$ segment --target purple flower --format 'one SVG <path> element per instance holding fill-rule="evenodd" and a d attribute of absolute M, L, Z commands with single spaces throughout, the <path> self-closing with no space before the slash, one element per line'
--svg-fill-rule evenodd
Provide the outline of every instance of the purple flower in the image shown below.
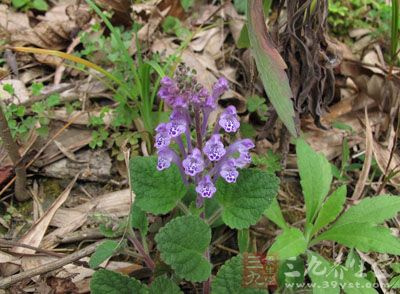
<path fill-rule="evenodd" d="M 184 114 L 182 109 L 178 108 L 173 111 L 170 118 L 171 119 L 169 123 L 167 124 L 168 134 L 172 137 L 174 138 L 181 135 L 181 134 L 185 133 L 187 126 L 187 121 Z"/>
<path fill-rule="evenodd" d="M 179 93 L 179 89 L 176 82 L 172 79 L 168 77 L 164 77 L 161 81 L 161 86 L 158 92 L 158 96 L 166 102 L 169 106 L 173 105 Z"/>
<path fill-rule="evenodd" d="M 219 124 L 226 132 L 230 133 L 235 132 L 239 129 L 240 125 L 239 119 L 236 112 L 236 108 L 234 106 L 230 106 L 225 109 L 225 110 L 221 115 L 220 119 L 219 120 Z"/>
<path fill-rule="evenodd" d="M 168 147 L 164 147 L 164 148 L 159 149 L 157 153 L 158 155 L 157 169 L 160 171 L 166 169 L 170 167 L 172 161 L 175 161 L 177 156 L 175 152 L 169 148 Z"/>
<path fill-rule="evenodd" d="M 233 143 L 229 148 L 231 153 L 236 152 L 245 153 L 249 151 L 251 149 L 255 147 L 255 146 L 252 140 L 248 139 L 242 139 Z"/>
<path fill-rule="evenodd" d="M 183 160 L 182 164 L 184 168 L 186 174 L 190 176 L 194 176 L 204 170 L 204 161 L 202 157 L 202 154 L 198 148 L 194 148 L 191 154 L 189 155 Z"/>
<path fill-rule="evenodd" d="M 224 78 L 222 77 L 214 84 L 213 89 L 212 96 L 216 99 L 220 97 L 224 92 L 228 90 L 229 86 L 229 85 L 228 81 Z"/>
<path fill-rule="evenodd" d="M 171 136 L 169 134 L 167 124 L 163 123 L 161 123 L 157 126 L 156 131 L 157 133 L 155 139 L 155 144 L 154 146 L 158 149 L 165 147 L 169 145 L 171 140 Z"/>
<path fill-rule="evenodd" d="M 208 157 L 210 161 L 217 161 L 219 160 L 225 155 L 226 151 L 222 142 L 219 134 L 215 134 L 211 136 L 211 137 L 206 143 L 204 147 L 204 152 Z"/>
<path fill-rule="evenodd" d="M 235 183 L 239 174 L 235 167 L 235 160 L 233 159 L 229 159 L 222 165 L 220 171 L 220 175 L 229 183 Z"/>
<path fill-rule="evenodd" d="M 235 159 L 235 166 L 239 168 L 243 168 L 247 165 L 251 163 L 251 158 L 250 153 L 246 152 L 242 152 L 239 157 Z"/>
<path fill-rule="evenodd" d="M 201 197 L 206 198 L 211 198 L 216 191 L 216 188 L 211 180 L 210 176 L 208 175 L 206 175 L 198 184 L 196 188 L 196 191 Z"/>

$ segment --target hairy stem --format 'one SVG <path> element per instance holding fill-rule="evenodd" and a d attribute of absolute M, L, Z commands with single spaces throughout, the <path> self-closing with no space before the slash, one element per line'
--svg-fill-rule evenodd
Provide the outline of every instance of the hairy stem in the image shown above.
<path fill-rule="evenodd" d="M 15 188 L 15 196 L 18 201 L 23 201 L 28 199 L 29 195 L 26 190 L 26 170 L 21 161 L 21 157 L 18 151 L 18 146 L 13 139 L 10 131 L 8 125 L 6 118 L 4 115 L 3 111 L 0 106 L 0 137 L 2 140 L 5 148 L 11 160 L 14 165 L 16 177 Z"/>
<path fill-rule="evenodd" d="M 155 268 L 155 264 L 153 260 L 151 258 L 146 252 L 144 248 L 138 239 L 137 239 L 135 234 L 133 230 L 131 228 L 127 237 L 134 246 L 135 248 L 143 258 L 146 265 L 146 266 L 152 270 L 156 269 Z"/>

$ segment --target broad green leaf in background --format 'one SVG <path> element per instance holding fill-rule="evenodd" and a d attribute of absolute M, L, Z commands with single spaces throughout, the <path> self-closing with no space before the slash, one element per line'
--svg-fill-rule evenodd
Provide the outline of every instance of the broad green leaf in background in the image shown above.
<path fill-rule="evenodd" d="M 92 278 L 90 282 L 90 289 L 92 294 L 127 294 L 138 293 L 143 294 L 147 293 L 147 289 L 140 282 L 133 278 L 111 271 L 103 269 L 100 269 L 94 273 Z"/>
<path fill-rule="evenodd" d="M 315 244 L 323 240 L 335 241 L 343 245 L 356 248 L 364 252 L 373 252 L 386 253 L 400 255 L 400 239 L 392 235 L 390 229 L 382 226 L 377 226 L 370 223 L 360 223 L 355 220 L 354 222 L 336 225 L 331 228 L 317 237 L 311 244 Z"/>
<path fill-rule="evenodd" d="M 159 277 L 158 277 L 152 282 L 150 287 L 149 288 L 149 294 L 178 294 L 183 293 L 177 285 L 170 279 L 165 276 L 161 276 Z"/>
<path fill-rule="evenodd" d="M 328 261 L 318 254 L 308 250 L 307 257 L 308 255 L 308 274 L 311 279 L 312 283 L 316 285 L 313 289 L 313 294 L 340 294 L 340 289 L 337 277 L 335 275 L 335 267 Z M 329 285 L 329 287 L 324 287 L 324 285 Z"/>
<path fill-rule="evenodd" d="M 212 293 L 215 294 L 266 294 L 269 292 L 267 290 L 244 288 L 242 287 L 243 273 L 243 256 L 239 255 L 232 258 L 226 262 L 219 270 L 215 279 L 212 284 Z"/>
<path fill-rule="evenodd" d="M 273 198 L 272 202 L 268 209 L 264 212 L 264 216 L 265 216 L 270 220 L 276 224 L 276 225 L 282 229 L 286 229 L 289 227 L 288 226 L 282 214 L 277 198 Z"/>
<path fill-rule="evenodd" d="M 304 253 L 307 247 L 307 243 L 302 232 L 296 228 L 291 228 L 284 230 L 282 234 L 277 237 L 275 241 L 270 248 L 267 255 L 278 255 L 279 259 L 283 260 L 296 257 L 301 254 Z"/>
<path fill-rule="evenodd" d="M 119 243 L 115 241 L 111 240 L 105 240 L 104 242 L 97 247 L 95 252 L 94 252 L 90 258 L 89 265 L 92 268 L 96 268 L 103 262 L 112 256 L 117 249 L 119 245 Z"/>
<path fill-rule="evenodd" d="M 251 1 L 247 1 L 247 12 L 247 26 L 252 52 L 266 92 L 279 117 L 293 136 L 297 137 L 297 131 L 294 120 L 295 116 L 292 99 L 293 96 L 285 70 L 287 66 L 273 43 L 265 25 L 265 19 L 263 11 L 263 5 L 262 0 L 255 0 Z"/>
<path fill-rule="evenodd" d="M 390 280 L 389 284 L 389 288 L 392 289 L 400 289 L 400 275 L 398 276 L 396 276 Z"/>
<path fill-rule="evenodd" d="M 210 244 L 211 238 L 211 229 L 203 220 L 195 216 L 190 215 L 181 217 L 174 219 L 165 225 L 158 233 L 155 237 L 156 243 L 162 259 L 166 264 L 170 265 L 181 278 L 194 282 L 198 282 L 207 280 L 211 273 L 211 264 L 205 259 L 204 254 Z"/>
<path fill-rule="evenodd" d="M 383 196 L 378 196 L 366 198 L 362 199 L 358 204 L 351 207 L 335 222 L 334 226 L 355 222 L 368 222 L 372 224 L 378 224 L 396 216 L 400 210 L 400 196 L 395 196 L 381 195 Z"/>
<path fill-rule="evenodd" d="M 284 260 L 280 261 L 278 268 L 278 283 L 281 288 L 290 288 L 291 291 L 295 291 L 297 294 L 296 289 L 301 288 L 301 286 L 304 282 L 305 266 L 303 257 L 299 256 L 295 258 L 291 258 Z M 294 286 L 287 287 L 292 284 Z"/>
<path fill-rule="evenodd" d="M 336 219 L 339 214 L 343 209 L 344 204 L 346 199 L 347 189 L 345 185 L 343 185 L 333 192 L 326 201 L 319 212 L 312 231 L 312 235 Z"/>
<path fill-rule="evenodd" d="M 148 222 L 146 214 L 141 208 L 134 204 L 132 204 L 131 213 L 131 226 L 136 229 L 137 229 L 141 232 L 142 236 L 146 235 L 148 231 Z"/>
<path fill-rule="evenodd" d="M 323 201 L 330 189 L 332 178 L 331 168 L 327 159 L 322 155 L 316 152 L 302 139 L 298 139 L 296 143 L 296 147 L 297 161 L 301 182 L 306 208 L 306 220 L 308 224 L 313 220 Z"/>
<path fill-rule="evenodd" d="M 255 169 L 246 169 L 241 171 L 236 184 L 228 183 L 220 178 L 217 182 L 216 186 L 217 186 L 216 198 L 222 207 L 223 207 L 222 218 L 225 224 L 232 228 L 240 229 L 247 228 L 251 225 L 253 225 L 259 220 L 263 213 L 269 206 L 277 193 L 279 185 L 279 180 L 275 175 Z"/>
<path fill-rule="evenodd" d="M 132 187 L 133 191 L 136 195 L 135 204 L 145 211 L 154 214 L 165 214 L 172 210 L 180 199 L 184 196 L 187 190 L 182 180 L 181 175 L 176 165 L 172 164 L 170 168 L 159 172 L 156 167 L 157 163 L 157 159 L 154 157 L 134 157 L 130 163 L 130 170 Z"/>

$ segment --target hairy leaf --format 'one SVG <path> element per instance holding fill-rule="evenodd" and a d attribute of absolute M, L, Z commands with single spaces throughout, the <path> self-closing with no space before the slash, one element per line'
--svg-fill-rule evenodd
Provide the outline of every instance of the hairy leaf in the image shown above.
<path fill-rule="evenodd" d="M 256 169 L 248 169 L 241 171 L 236 183 L 227 183 L 221 177 L 217 182 L 217 187 L 216 198 L 223 208 L 222 217 L 223 220 L 229 227 L 239 229 L 247 228 L 251 225 L 254 225 L 260 218 L 263 213 L 269 206 L 272 200 L 277 194 L 279 181 L 276 176 Z"/>
<path fill-rule="evenodd" d="M 92 255 L 89 262 L 89 266 L 92 268 L 96 268 L 97 267 L 103 262 L 112 256 L 118 247 L 119 246 L 118 242 L 111 240 L 106 240 L 96 248 L 96 250 Z"/>
<path fill-rule="evenodd" d="M 101 269 L 95 272 L 90 282 L 90 288 L 92 294 L 123 294 L 140 293 L 142 294 L 147 293 L 147 289 L 140 282 L 135 279 L 129 277 L 109 270 Z"/>
<path fill-rule="evenodd" d="M 180 217 L 174 219 L 164 226 L 155 237 L 156 242 L 162 258 L 166 264 L 170 265 L 181 278 L 194 282 L 198 282 L 207 280 L 211 273 L 211 264 L 205 259 L 204 254 L 210 243 L 211 239 L 211 228 L 202 220 L 198 217 L 189 215 Z"/>
<path fill-rule="evenodd" d="M 255 289 L 245 288 L 242 287 L 243 273 L 243 257 L 240 255 L 232 258 L 225 263 L 219 270 L 215 279 L 212 284 L 212 293 L 219 294 L 257 294 L 268 293 L 268 291 L 259 289 Z"/>
<path fill-rule="evenodd" d="M 156 169 L 157 159 L 154 157 L 134 157 L 130 163 L 130 169 L 132 188 L 136 195 L 135 204 L 145 211 L 155 214 L 165 214 L 172 210 L 180 199 L 184 196 L 187 190 L 183 182 L 177 166 L 172 164 L 170 168 L 163 171 L 159 171 Z"/>
<path fill-rule="evenodd" d="M 150 288 L 149 289 L 149 294 L 178 294 L 183 293 L 177 285 L 170 279 L 165 276 L 160 276 L 155 279 L 151 284 Z"/>

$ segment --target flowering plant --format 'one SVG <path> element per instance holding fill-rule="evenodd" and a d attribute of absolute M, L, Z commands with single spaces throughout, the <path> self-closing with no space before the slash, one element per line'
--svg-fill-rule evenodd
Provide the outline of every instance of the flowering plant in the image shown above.
<path fill-rule="evenodd" d="M 238 168 L 243 168 L 251 162 L 250 149 L 254 148 L 253 142 L 249 139 L 240 139 L 229 146 L 224 146 L 223 137 L 220 133 L 221 129 L 227 134 L 233 134 L 237 132 L 240 126 L 239 119 L 234 106 L 228 106 L 220 116 L 216 125 L 208 137 L 207 130 L 209 116 L 217 106 L 217 100 L 228 88 L 228 81 L 221 77 L 214 85 L 211 93 L 196 81 L 194 72 L 183 66 L 178 69 L 174 79 L 165 76 L 161 81 L 161 87 L 158 93 L 161 99 L 173 109 L 168 123 L 160 123 L 156 129 L 155 144 L 157 150 L 158 158 L 157 169 L 161 171 L 170 167 L 171 163 L 175 163 L 180 170 L 184 183 L 194 182 L 198 193 L 197 206 L 201 205 L 203 198 L 211 198 L 216 192 L 215 183 L 220 176 L 228 183 L 235 183 L 239 175 Z M 176 143 L 179 148 L 178 154 L 171 146 L 172 141 Z M 192 139 L 192 128 L 195 133 L 195 140 Z"/>

